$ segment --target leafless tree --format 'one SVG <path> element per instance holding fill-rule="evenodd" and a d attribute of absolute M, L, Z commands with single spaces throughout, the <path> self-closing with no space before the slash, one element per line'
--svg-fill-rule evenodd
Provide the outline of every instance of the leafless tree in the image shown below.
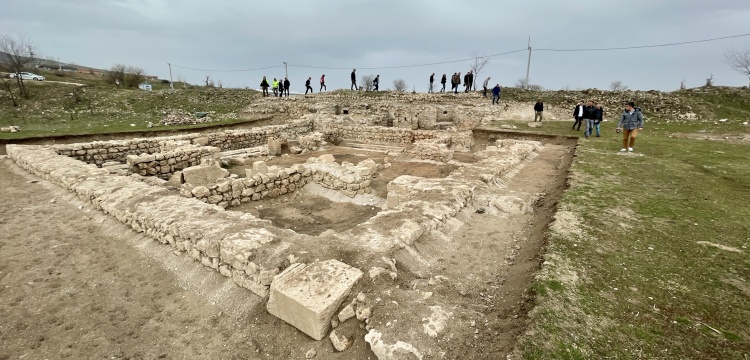
<path fill-rule="evenodd" d="M 742 50 L 732 49 L 728 49 L 724 54 L 726 63 L 734 70 L 739 73 L 745 76 L 750 80 L 750 49 Z"/>
<path fill-rule="evenodd" d="M 127 67 L 126 65 L 122 64 L 114 64 L 107 73 L 107 81 L 112 84 L 118 85 L 119 84 L 123 84 Z"/>
<path fill-rule="evenodd" d="M 624 91 L 628 90 L 628 86 L 624 84 L 621 80 L 617 80 L 610 83 L 610 90 L 613 91 Z"/>
<path fill-rule="evenodd" d="M 145 81 L 145 73 L 143 69 L 137 67 L 129 66 L 128 65 L 125 75 L 123 84 L 127 87 L 134 88 L 138 87 L 141 83 Z"/>
<path fill-rule="evenodd" d="M 479 79 L 479 75 L 482 71 L 484 67 L 488 64 L 490 59 L 484 55 L 480 54 L 475 50 L 472 54 L 473 61 L 470 68 L 474 76 L 473 86 L 473 90 L 476 90 L 476 83 L 481 80 Z"/>
<path fill-rule="evenodd" d="M 529 85 L 530 81 L 526 81 L 528 80 L 524 78 L 521 78 L 517 80 L 515 84 L 515 87 L 521 89 L 527 89 Z"/>
<path fill-rule="evenodd" d="M 22 78 L 19 74 L 27 69 L 34 61 L 33 55 L 34 53 L 34 47 L 30 39 L 25 34 L 20 34 L 16 36 L 4 35 L 0 36 L 0 69 L 7 72 L 16 74 L 15 78 L 21 96 L 28 98 L 29 95 Z"/>
<path fill-rule="evenodd" d="M 375 78 L 375 76 L 371 74 L 367 75 L 362 75 L 360 81 L 360 87 L 365 89 L 363 90 L 365 91 L 372 91 L 374 87 L 373 82 Z"/>
<path fill-rule="evenodd" d="M 402 92 L 406 91 L 407 87 L 407 86 L 406 82 L 402 79 L 395 79 L 393 82 L 394 91 L 398 92 Z"/>
<path fill-rule="evenodd" d="M 709 78 L 706 79 L 705 87 L 712 87 L 713 85 L 713 74 L 711 74 Z"/>
<path fill-rule="evenodd" d="M 13 88 L 10 81 L 5 77 L 0 77 L 1 81 L 2 81 L 3 87 L 7 92 L 12 101 L 14 107 L 20 106 L 19 105 L 18 100 L 17 100 L 15 95 L 13 92 Z"/>
<path fill-rule="evenodd" d="M 535 84 L 531 84 L 527 85 L 528 90 L 537 91 L 544 91 L 545 89 L 543 86 Z"/>

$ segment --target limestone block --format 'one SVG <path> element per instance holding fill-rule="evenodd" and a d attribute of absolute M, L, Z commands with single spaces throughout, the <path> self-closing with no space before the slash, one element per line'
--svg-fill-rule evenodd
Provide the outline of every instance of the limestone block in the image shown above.
<path fill-rule="evenodd" d="M 197 186 L 208 186 L 216 183 L 217 179 L 221 178 L 225 178 L 229 176 L 229 171 L 219 167 L 211 165 L 199 165 L 186 168 L 182 171 L 184 180 L 184 182 Z"/>
<path fill-rule="evenodd" d="M 191 194 L 194 196 L 199 198 L 206 197 L 210 195 L 210 191 L 207 187 L 203 186 L 196 186 L 196 187 L 192 189 Z"/>
<path fill-rule="evenodd" d="M 268 155 L 271 156 L 276 156 L 281 155 L 282 141 L 281 139 L 277 139 L 272 137 L 269 137 L 267 142 L 268 146 Z"/>
<path fill-rule="evenodd" d="M 183 180 L 182 171 L 177 171 L 179 172 L 175 172 L 165 184 L 167 186 L 178 188 L 183 184 Z"/>
<path fill-rule="evenodd" d="M 268 171 L 268 167 L 265 161 L 257 161 L 253 163 L 253 165 L 252 169 L 257 173 L 267 173 Z"/>
<path fill-rule="evenodd" d="M 318 157 L 318 162 L 323 163 L 331 163 L 335 162 L 335 159 L 333 155 L 331 154 L 325 154 Z"/>
<path fill-rule="evenodd" d="M 209 142 L 209 138 L 207 137 L 199 137 L 192 140 L 192 142 L 193 144 L 201 146 L 207 146 Z"/>
<path fill-rule="evenodd" d="M 302 264 L 294 264 L 275 277 L 271 285 L 267 310 L 272 314 L 287 322 L 314 339 L 321 340 L 326 336 L 331 324 L 331 319 L 338 308 L 348 295 L 352 288 L 363 275 L 362 271 L 336 260 L 327 260 L 308 265 Z"/>

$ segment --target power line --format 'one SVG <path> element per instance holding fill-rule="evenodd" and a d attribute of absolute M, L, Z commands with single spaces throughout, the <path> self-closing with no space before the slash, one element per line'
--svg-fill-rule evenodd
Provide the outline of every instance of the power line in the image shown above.
<path fill-rule="evenodd" d="M 283 67 L 283 65 L 278 65 L 259 68 L 251 69 L 243 69 L 229 70 L 207 69 L 203 69 L 195 68 L 180 66 L 172 64 L 172 67 L 191 70 L 211 72 L 246 72 L 262 70 Z"/>
<path fill-rule="evenodd" d="M 453 60 L 440 62 L 419 64 L 407 65 L 390 66 L 378 67 L 359 67 L 357 69 L 366 70 L 392 69 L 401 68 L 407 68 L 427 66 L 446 64 L 453 63 L 463 62 L 467 61 L 474 60 L 474 57 L 465 59 Z M 318 69 L 333 70 L 344 70 L 348 69 L 357 68 L 357 67 L 323 67 L 317 66 L 303 65 L 287 64 L 291 67 L 308 68 Z M 502 53 L 487 55 L 478 57 L 488 58 L 511 54 L 520 52 L 528 50 L 526 49 L 516 50 Z"/>
<path fill-rule="evenodd" d="M 569 52 L 598 51 L 625 50 L 647 48 L 665 47 L 697 43 L 709 42 L 714 41 L 735 38 L 750 36 L 750 32 L 746 34 L 742 34 L 722 37 L 707 39 L 690 41 L 671 43 L 662 44 L 648 45 L 625 47 L 599 48 L 591 48 L 569 49 L 563 49 L 541 48 L 533 49 L 533 51 Z"/>

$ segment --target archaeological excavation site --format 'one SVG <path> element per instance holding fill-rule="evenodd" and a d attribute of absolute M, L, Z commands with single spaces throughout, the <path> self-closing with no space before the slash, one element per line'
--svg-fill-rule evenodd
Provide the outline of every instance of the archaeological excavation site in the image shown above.
<path fill-rule="evenodd" d="M 541 264 L 546 231 L 566 184 L 568 169 L 574 155 L 576 139 L 537 135 L 486 126 L 499 117 L 499 110 L 476 97 L 435 97 L 407 94 L 368 96 L 333 94 L 255 100 L 246 112 L 270 119 L 239 128 L 116 140 L 6 146 L 8 158 L 27 172 L 78 198 L 84 206 L 150 238 L 172 257 L 191 259 L 193 267 L 222 275 L 215 280 L 241 288 L 248 301 L 261 301 L 279 334 L 299 333 L 306 341 L 289 342 L 288 358 L 412 359 L 503 358 L 515 347 L 514 339 L 524 331 L 533 296 L 529 286 Z M 285 335 L 274 340 L 284 344 Z"/>

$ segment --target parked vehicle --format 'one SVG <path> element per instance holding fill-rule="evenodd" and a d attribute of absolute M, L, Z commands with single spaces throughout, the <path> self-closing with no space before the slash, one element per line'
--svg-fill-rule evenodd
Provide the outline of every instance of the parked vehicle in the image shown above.
<path fill-rule="evenodd" d="M 22 72 L 18 74 L 20 74 L 22 80 L 27 80 L 44 81 L 46 78 L 44 76 L 35 74 L 33 73 L 26 72 Z M 15 73 L 10 73 L 9 76 L 11 78 L 15 78 L 17 74 Z"/>

